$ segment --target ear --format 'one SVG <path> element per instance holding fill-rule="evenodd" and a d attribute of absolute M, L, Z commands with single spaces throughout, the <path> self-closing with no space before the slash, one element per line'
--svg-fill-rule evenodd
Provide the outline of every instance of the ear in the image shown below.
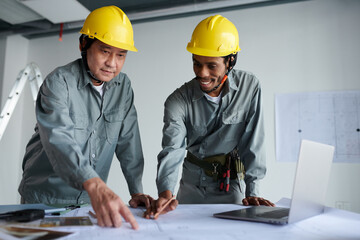
<path fill-rule="evenodd" d="M 232 67 L 230 68 L 233 68 L 234 64 L 233 64 L 235 60 L 235 58 L 236 57 L 232 56 L 230 57 L 230 61 L 232 64 L 231 63 Z"/>
<path fill-rule="evenodd" d="M 231 64 L 231 61 L 234 59 L 231 57 L 227 59 L 226 65 L 226 69 L 228 69 Z"/>
<path fill-rule="evenodd" d="M 86 47 L 88 40 L 87 36 L 86 38 L 85 35 L 81 35 L 79 38 L 79 48 L 81 53 Z"/>
<path fill-rule="evenodd" d="M 87 39 L 83 38 L 80 40 L 79 47 L 80 51 L 83 51 L 84 47 L 85 49 L 86 44 L 86 40 Z"/>
<path fill-rule="evenodd" d="M 230 68 L 230 70 L 233 69 L 234 65 L 233 62 L 234 64 L 235 58 L 236 57 L 232 56 L 229 58 L 228 65 L 228 66 L 232 66 Z"/>

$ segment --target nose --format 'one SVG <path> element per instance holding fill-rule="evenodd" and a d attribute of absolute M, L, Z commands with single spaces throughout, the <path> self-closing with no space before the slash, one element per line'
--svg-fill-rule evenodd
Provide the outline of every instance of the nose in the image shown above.
<path fill-rule="evenodd" d="M 209 72 L 207 68 L 204 66 L 200 66 L 196 68 L 195 73 L 198 77 L 205 78 L 209 76 Z"/>
<path fill-rule="evenodd" d="M 109 55 L 106 60 L 105 63 L 108 67 L 115 67 L 116 65 L 116 55 L 114 54 L 109 54 Z"/>

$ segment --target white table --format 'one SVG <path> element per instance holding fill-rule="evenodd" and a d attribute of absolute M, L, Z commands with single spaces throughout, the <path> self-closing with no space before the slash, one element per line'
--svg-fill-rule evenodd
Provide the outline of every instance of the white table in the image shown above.
<path fill-rule="evenodd" d="M 216 204 L 202 205 L 191 204 L 187 205 L 179 205 L 176 210 L 161 216 L 156 220 L 151 220 L 142 218 L 144 209 L 131 209 L 140 227 L 137 231 L 131 229 L 129 224 L 124 222 L 122 228 L 101 228 L 96 225 L 92 226 L 76 227 L 62 227 L 50 228 L 53 230 L 73 232 L 75 233 L 60 239 L 85 239 L 89 240 L 102 239 L 130 239 L 149 240 L 153 239 L 182 240 L 186 239 L 207 240 L 244 239 L 248 240 L 255 239 L 291 239 L 308 240 L 316 239 L 333 240 L 360 239 L 360 214 L 354 213 L 333 208 L 326 208 L 324 214 L 319 215 L 293 224 L 279 226 L 275 225 L 243 221 L 221 219 L 213 217 L 213 213 L 238 209 L 244 206 L 229 204 Z M 88 216 L 88 212 L 92 207 L 86 207 L 74 210 L 63 216 Z M 96 223 L 96 219 L 91 218 L 94 223 Z"/>

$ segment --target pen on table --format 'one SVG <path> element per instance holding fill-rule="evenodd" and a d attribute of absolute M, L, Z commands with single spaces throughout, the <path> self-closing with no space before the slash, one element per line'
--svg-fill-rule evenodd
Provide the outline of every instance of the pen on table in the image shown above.
<path fill-rule="evenodd" d="M 172 197 L 173 198 L 171 198 L 164 204 L 160 210 L 161 211 L 157 211 L 154 216 L 153 218 L 156 219 L 165 208 L 176 198 L 174 194 Z"/>
<path fill-rule="evenodd" d="M 50 209 L 45 210 L 46 215 L 47 214 L 56 215 L 62 215 L 71 211 L 75 209 L 84 207 L 88 205 L 87 202 L 86 204 L 72 205 L 66 206 L 62 208 L 58 208 Z"/>
<path fill-rule="evenodd" d="M 91 217 L 92 217 L 96 219 L 97 217 L 95 213 L 93 213 L 90 209 L 88 213 Z"/>
<path fill-rule="evenodd" d="M 57 216 L 62 215 L 71 211 L 73 210 L 71 209 L 65 209 L 64 211 L 60 211 L 51 213 L 51 215 L 53 215 Z"/>
<path fill-rule="evenodd" d="M 46 209 L 44 210 L 45 214 L 51 214 L 65 211 L 68 209 L 66 208 L 54 208 L 50 209 Z"/>

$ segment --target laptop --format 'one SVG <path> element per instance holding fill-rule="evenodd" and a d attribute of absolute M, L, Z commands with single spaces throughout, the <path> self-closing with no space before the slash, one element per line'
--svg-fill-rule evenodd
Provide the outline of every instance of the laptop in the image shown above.
<path fill-rule="evenodd" d="M 307 140 L 302 140 L 301 143 L 294 184 L 290 208 L 259 206 L 254 206 L 237 210 L 218 213 L 214 213 L 214 217 L 230 219 L 251 221 L 275 224 L 285 224 L 292 223 L 320 214 L 324 212 L 326 194 L 334 152 L 334 146 L 324 144 Z"/>

